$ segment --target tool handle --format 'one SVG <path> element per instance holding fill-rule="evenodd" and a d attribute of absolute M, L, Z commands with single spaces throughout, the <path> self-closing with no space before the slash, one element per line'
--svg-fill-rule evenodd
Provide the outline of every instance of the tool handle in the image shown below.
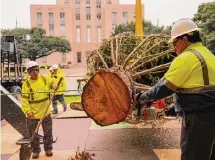
<path fill-rule="evenodd" d="M 63 79 L 63 77 L 61 77 L 57 84 L 58 87 L 61 83 Z"/>
<path fill-rule="evenodd" d="M 30 144 L 33 140 L 36 134 L 38 133 L 40 125 L 42 124 L 43 120 L 44 119 L 47 112 L 49 108 L 49 106 L 50 106 L 52 101 L 53 101 L 56 91 L 55 89 L 53 93 L 53 94 L 50 100 L 48 105 L 47 106 L 45 111 L 42 117 L 38 123 L 38 124 L 33 134 L 29 143 Z M 59 86 L 63 79 L 63 77 L 61 77 L 57 84 L 57 88 Z"/>

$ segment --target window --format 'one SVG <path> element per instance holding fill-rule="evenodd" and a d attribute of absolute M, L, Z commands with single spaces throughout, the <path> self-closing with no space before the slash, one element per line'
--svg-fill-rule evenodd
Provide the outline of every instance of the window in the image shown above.
<path fill-rule="evenodd" d="M 54 36 L 54 24 L 49 24 L 49 34 L 50 36 Z"/>
<path fill-rule="evenodd" d="M 81 30 L 80 26 L 76 26 L 76 42 L 79 43 L 81 42 Z"/>
<path fill-rule="evenodd" d="M 62 63 L 66 63 L 66 59 L 67 61 L 66 57 L 66 53 L 63 53 L 62 56 L 62 60 L 61 58 Z"/>
<path fill-rule="evenodd" d="M 86 14 L 86 20 L 91 20 L 91 14 Z"/>
<path fill-rule="evenodd" d="M 97 19 L 100 20 L 101 20 L 101 13 L 97 13 Z"/>
<path fill-rule="evenodd" d="M 112 1 L 111 0 L 107 0 L 107 4 L 112 4 Z"/>
<path fill-rule="evenodd" d="M 80 18 L 80 8 L 76 8 L 75 10 L 76 14 L 76 20 L 80 20 L 81 16 Z"/>
<path fill-rule="evenodd" d="M 80 63 L 81 63 L 81 52 L 77 52 L 77 62 Z"/>
<path fill-rule="evenodd" d="M 65 27 L 65 14 L 66 13 L 62 12 L 60 14 L 60 35 L 61 37 L 65 37 L 66 36 Z"/>
<path fill-rule="evenodd" d="M 117 25 L 117 13 L 116 12 L 112 12 L 112 30 L 114 30 Z"/>
<path fill-rule="evenodd" d="M 90 0 L 86 0 L 86 5 L 90 5 Z"/>
<path fill-rule="evenodd" d="M 91 11 L 90 0 L 86 0 L 86 20 L 91 20 Z"/>
<path fill-rule="evenodd" d="M 97 19 L 100 20 L 101 20 L 101 0 L 96 0 L 96 4 L 97 12 Z"/>
<path fill-rule="evenodd" d="M 65 26 L 65 14 L 66 13 L 62 12 L 60 14 L 60 24 L 64 24 Z"/>
<path fill-rule="evenodd" d="M 54 14 L 53 13 L 49 13 L 49 24 L 54 24 Z"/>
<path fill-rule="evenodd" d="M 100 25 L 98 25 L 97 28 L 97 39 L 99 43 L 102 41 L 102 29 Z"/>
<path fill-rule="evenodd" d="M 123 12 L 123 23 L 127 23 L 128 21 L 128 12 Z"/>
<path fill-rule="evenodd" d="M 91 26 L 88 25 L 87 28 L 87 43 L 91 43 L 92 36 L 91 35 Z"/>
<path fill-rule="evenodd" d="M 45 63 L 46 65 L 47 61 L 47 57 L 42 57 L 42 63 Z"/>
<path fill-rule="evenodd" d="M 80 20 L 80 0 L 75 0 L 75 10 L 76 20 Z"/>
<path fill-rule="evenodd" d="M 61 24 L 60 27 L 60 35 L 61 37 L 65 37 L 66 35 L 65 28 L 65 24 Z"/>
<path fill-rule="evenodd" d="M 49 20 L 48 18 L 49 24 L 49 34 L 50 36 L 54 36 L 54 14 L 52 12 L 48 13 L 49 17 L 48 16 Z"/>
<path fill-rule="evenodd" d="M 43 13 L 39 12 L 37 14 L 37 25 L 38 27 L 42 27 L 42 14 Z"/>
<path fill-rule="evenodd" d="M 70 0 L 64 0 L 64 4 L 70 4 Z"/>
<path fill-rule="evenodd" d="M 96 8 L 101 8 L 101 0 L 97 0 L 96 3 Z"/>

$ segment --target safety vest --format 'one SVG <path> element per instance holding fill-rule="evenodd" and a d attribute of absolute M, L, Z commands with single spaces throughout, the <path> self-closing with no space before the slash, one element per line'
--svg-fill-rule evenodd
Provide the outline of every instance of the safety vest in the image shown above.
<path fill-rule="evenodd" d="M 49 103 L 49 96 L 48 92 L 52 83 L 49 79 L 43 76 L 39 76 L 37 80 L 34 80 L 28 79 L 23 83 L 22 88 L 22 92 L 23 92 L 21 100 L 22 108 L 22 110 L 26 116 L 27 117 L 28 113 L 32 112 L 34 114 L 34 118 L 36 119 L 40 119 L 44 114 L 46 110 L 46 108 Z M 46 113 L 46 116 L 50 114 L 51 112 L 50 107 Z M 38 92 L 43 92 L 41 93 L 36 93 Z M 31 93 L 28 93 L 29 92 Z"/>
<path fill-rule="evenodd" d="M 63 70 L 58 69 L 57 73 L 55 75 L 54 71 L 51 75 L 51 78 L 56 85 L 62 77 L 63 79 L 59 86 L 57 91 L 65 91 L 66 89 L 66 82 L 65 77 L 62 71 Z M 61 95 L 65 93 L 63 92 L 56 92 L 55 96 L 56 95 Z"/>
<path fill-rule="evenodd" d="M 200 43 L 196 43 L 191 45 L 180 55 L 174 60 L 166 74 L 164 76 L 163 83 L 170 89 L 176 92 L 174 95 L 175 103 L 180 106 L 182 110 L 186 112 L 215 110 L 215 56 Z"/>
<path fill-rule="evenodd" d="M 29 100 L 29 104 L 31 104 L 40 103 L 49 99 L 48 93 L 47 95 L 48 97 L 38 100 L 35 100 L 34 96 L 34 92 L 30 84 L 28 79 L 25 81 L 27 85 L 30 92 L 30 97 L 26 96 L 22 97 L 25 98 L 27 98 Z M 46 78 L 43 76 L 41 76 L 42 79 L 44 83 L 44 85 L 47 85 Z"/>

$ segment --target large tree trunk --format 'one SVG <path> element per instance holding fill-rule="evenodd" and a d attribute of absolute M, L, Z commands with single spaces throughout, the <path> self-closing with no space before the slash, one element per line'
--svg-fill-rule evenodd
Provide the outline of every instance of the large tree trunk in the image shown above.
<path fill-rule="evenodd" d="M 154 73 L 158 71 L 165 71 L 169 66 L 171 64 L 161 60 L 166 58 L 169 63 L 167 56 L 171 56 L 174 51 L 171 45 L 167 44 L 168 36 L 162 35 L 152 35 L 147 37 L 142 40 L 131 33 L 123 33 L 104 41 L 101 46 L 88 57 L 88 69 L 93 75 L 84 88 L 82 96 L 82 104 L 85 111 L 97 124 L 105 126 L 124 121 L 131 112 L 132 98 L 132 92 L 133 88 L 143 91 L 147 90 L 151 87 L 148 84 L 140 83 L 136 80 L 142 75 L 143 78 L 151 78 Z M 155 81 L 156 77 L 151 80 Z"/>
<path fill-rule="evenodd" d="M 131 101 L 131 91 L 128 86 L 131 86 L 131 81 L 127 80 L 126 79 L 130 78 L 126 76 L 121 78 L 117 72 L 101 71 L 95 74 L 84 87 L 84 91 L 82 95 L 82 101 L 83 107 L 87 114 L 93 119 L 94 119 L 97 124 L 104 126 L 124 121 L 130 109 Z"/>

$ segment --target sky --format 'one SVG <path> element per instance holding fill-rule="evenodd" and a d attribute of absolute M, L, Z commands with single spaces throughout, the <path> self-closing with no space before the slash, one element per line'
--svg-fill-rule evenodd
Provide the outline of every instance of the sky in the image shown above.
<path fill-rule="evenodd" d="M 153 24 L 163 25 L 165 26 L 170 25 L 174 22 L 181 18 L 192 18 L 193 16 L 197 11 L 199 5 L 206 2 L 213 1 L 215 0 L 142 0 L 142 2 L 145 6 L 145 10 L 144 11 L 146 20 L 150 20 Z M 16 25 L 16 18 L 18 27 L 21 27 L 30 28 L 30 5 L 33 4 L 55 4 L 55 0 L 0 0 L 0 10 L 1 8 L 0 17 L 0 27 L 4 29 L 9 28 L 14 28 Z M 122 4 L 134 4 L 136 0 L 120 0 L 121 5 Z"/>

